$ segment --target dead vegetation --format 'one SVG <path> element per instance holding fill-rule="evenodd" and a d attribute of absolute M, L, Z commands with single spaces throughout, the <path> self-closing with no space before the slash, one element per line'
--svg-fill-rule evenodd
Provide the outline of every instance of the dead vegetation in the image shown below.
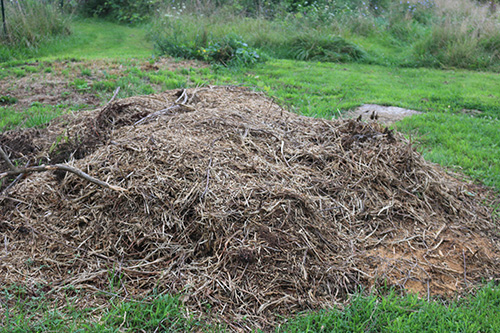
<path fill-rule="evenodd" d="M 287 112 L 259 93 L 236 87 L 214 87 L 118 100 L 101 109 L 67 117 L 43 130 L 6 133 L 0 136 L 0 143 L 19 164 L 60 159 L 98 179 L 128 189 L 123 193 L 101 188 L 71 174 L 36 173 L 28 175 L 0 199 L 0 232 L 5 246 L 1 249 L 0 280 L 2 285 L 22 284 L 30 288 L 41 286 L 54 298 L 69 292 L 67 286 L 85 291 L 87 296 L 81 299 L 81 307 L 99 303 L 99 291 L 107 291 L 111 272 L 120 277 L 119 294 L 125 298 L 146 296 L 155 289 L 163 293 L 181 293 L 188 310 L 203 313 L 210 320 L 225 321 L 232 329 L 267 328 L 276 323 L 277 317 L 305 310 L 332 307 L 360 286 L 368 287 L 383 283 L 418 291 L 423 296 L 455 292 L 483 280 L 499 277 L 500 234 L 487 206 L 488 192 L 454 178 L 437 166 L 424 160 L 403 137 L 376 124 L 348 120 L 330 121 L 303 117 Z M 25 150 L 19 146 L 19 137 L 25 138 Z M 0 171 L 8 168 L 0 163 Z"/>

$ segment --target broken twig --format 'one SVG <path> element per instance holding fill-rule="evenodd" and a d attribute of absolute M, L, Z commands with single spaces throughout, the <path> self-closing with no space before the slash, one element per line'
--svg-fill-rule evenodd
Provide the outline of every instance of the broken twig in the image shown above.
<path fill-rule="evenodd" d="M 39 172 L 43 172 L 55 170 L 60 170 L 70 172 L 90 182 L 105 188 L 108 188 L 117 191 L 127 191 L 127 190 L 118 186 L 112 185 L 92 177 L 84 172 L 80 170 L 70 166 L 62 164 L 57 164 L 53 165 L 43 165 L 31 167 L 21 168 L 17 168 L 13 170 L 0 173 L 0 179 L 10 176 L 29 173 Z"/>
<path fill-rule="evenodd" d="M 11 161 L 7 154 L 3 149 L 4 148 L 0 147 L 0 153 L 2 156 L 2 157 L 9 167 L 10 169 L 14 171 L 17 170 L 17 169 Z"/>

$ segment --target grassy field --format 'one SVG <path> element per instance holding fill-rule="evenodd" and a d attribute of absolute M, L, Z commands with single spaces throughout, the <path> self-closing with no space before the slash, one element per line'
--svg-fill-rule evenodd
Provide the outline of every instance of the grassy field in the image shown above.
<path fill-rule="evenodd" d="M 108 58 L 110 59 L 145 58 L 153 56 L 153 44 L 146 37 L 147 31 L 139 27 L 131 27 L 124 25 L 119 25 L 103 20 L 89 20 L 81 19 L 73 25 L 74 34 L 71 38 L 77 40 L 74 46 L 54 52 L 49 57 L 56 56 L 62 58 L 78 58 L 93 59 Z"/>
<path fill-rule="evenodd" d="M 490 72 L 407 68 L 356 63 L 329 63 L 316 61 L 270 60 L 250 68 L 211 68 L 195 62 L 177 68 L 153 69 L 147 67 L 161 60 L 153 56 L 153 43 L 146 38 L 147 32 L 142 26 L 131 27 L 99 20 L 79 20 L 72 25 L 73 35 L 63 40 L 48 44 L 22 60 L 1 63 L 0 80 L 10 83 L 11 91 L 1 92 L 0 128 L 9 129 L 21 126 L 41 126 L 62 113 L 96 106 L 92 104 L 54 104 L 34 102 L 25 108 L 9 94 L 31 77 L 39 81 L 50 75 L 56 75 L 64 89 L 57 93 L 72 96 L 95 95 L 101 104 L 106 102 L 117 87 L 121 88 L 120 97 L 158 92 L 163 90 L 212 84 L 242 84 L 265 92 L 292 111 L 315 117 L 340 117 L 348 110 L 365 103 L 399 106 L 419 110 L 425 113 L 397 123 L 393 126 L 414 139 L 426 158 L 464 173 L 476 181 L 500 191 L 500 94 L 498 88 L 499 74 Z M 330 331 L 377 332 L 426 331 L 495 332 L 500 325 L 500 287 L 490 284 L 466 297 L 449 301 L 435 300 L 428 302 L 412 295 L 400 296 L 394 294 L 353 296 L 343 310 L 310 314 L 287 320 L 277 331 L 312 332 Z M 225 328 L 207 326 L 197 319 L 187 316 L 177 297 L 153 296 L 148 299 L 133 302 L 122 295 L 109 296 L 109 307 L 81 310 L 73 306 L 74 299 L 69 298 L 65 304 L 52 303 L 43 293 L 36 297 L 29 296 L 21 287 L 3 291 L 1 305 L 5 314 L 0 320 L 0 332 L 48 331 L 145 331 L 166 330 L 179 331 L 194 330 L 217 331 Z"/>

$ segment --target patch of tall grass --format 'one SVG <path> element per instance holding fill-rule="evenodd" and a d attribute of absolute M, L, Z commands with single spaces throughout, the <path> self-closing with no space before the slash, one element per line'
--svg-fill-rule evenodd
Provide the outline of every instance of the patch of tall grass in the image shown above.
<path fill-rule="evenodd" d="M 27 0 L 21 1 L 5 0 L 6 34 L 2 26 L 0 32 L 0 61 L 7 61 L 14 57 L 18 57 L 23 54 L 33 54 L 42 44 L 61 36 L 65 36 L 70 34 L 70 17 L 62 11 L 59 5 L 60 1 L 45 1 Z"/>
<path fill-rule="evenodd" d="M 482 4 L 468 0 L 435 0 L 435 18 L 432 22 L 429 31 L 420 40 L 413 44 L 413 53 L 416 63 L 433 67 L 441 66 L 477 69 L 492 67 L 500 68 L 500 13 L 489 4 Z"/>
<path fill-rule="evenodd" d="M 311 3 L 298 1 L 284 1 L 277 5 L 272 2 L 266 5 L 252 0 L 222 1 L 214 2 L 207 0 L 202 7 L 195 1 L 174 2 L 164 6 L 153 21 L 151 27 L 151 34 L 158 48 L 165 50 L 161 43 L 175 36 L 176 41 L 182 45 L 192 43 L 200 45 L 233 33 L 249 45 L 277 58 L 320 61 L 351 61 L 408 67 L 462 68 L 500 71 L 500 12 L 493 6 L 472 0 L 409 0 L 403 1 L 373 0 L 369 1 L 319 0 Z"/>
<path fill-rule="evenodd" d="M 363 49 L 336 34 L 327 33 L 328 28 L 314 27 L 306 21 L 292 18 L 270 20 L 262 17 L 245 17 L 223 10 L 217 10 L 209 15 L 168 11 L 156 19 L 152 25 L 151 35 L 156 45 L 157 49 L 169 55 L 191 58 L 188 50 L 206 48 L 232 36 L 238 36 L 239 40 L 252 48 L 257 48 L 267 55 L 282 58 L 304 60 L 335 61 L 347 61 L 363 59 L 366 55 Z M 174 44 L 180 47 L 189 46 L 185 52 L 172 52 L 167 44 Z"/>

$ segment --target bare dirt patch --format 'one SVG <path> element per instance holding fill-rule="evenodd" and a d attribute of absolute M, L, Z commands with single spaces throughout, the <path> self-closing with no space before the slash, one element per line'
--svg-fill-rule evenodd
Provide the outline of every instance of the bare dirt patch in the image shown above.
<path fill-rule="evenodd" d="M 360 117 L 366 120 L 376 120 L 383 124 L 389 125 L 395 122 L 399 121 L 403 119 L 417 114 L 422 114 L 418 111 L 392 106 L 384 106 L 373 104 L 365 104 L 347 113 L 345 118 L 356 118 Z"/>
<path fill-rule="evenodd" d="M 70 106 L 85 105 L 89 108 L 94 108 L 105 102 L 98 93 L 92 90 L 92 83 L 111 77 L 119 78 L 127 75 L 127 69 L 137 67 L 144 71 L 168 70 L 173 71 L 183 68 L 197 68 L 207 66 L 202 63 L 194 61 L 177 61 L 170 58 L 159 58 L 155 62 L 145 61 L 138 61 L 133 65 L 124 65 L 119 62 L 110 60 L 68 60 L 39 63 L 29 63 L 16 67 L 22 71 L 28 67 L 34 68 L 42 64 L 40 71 L 36 72 L 27 72 L 25 76 L 19 77 L 12 75 L 0 80 L 0 91 L 17 99 L 16 103 L 10 106 L 19 111 L 27 109 L 35 102 L 51 105 L 64 104 Z M 83 80 L 87 85 L 78 86 L 74 84 L 75 79 Z M 158 84 L 150 83 L 156 91 L 162 90 Z M 86 76 L 85 71 L 90 74 Z"/>
<path fill-rule="evenodd" d="M 402 136 L 378 124 L 346 120 L 311 119 L 287 112 L 260 93 L 237 87 L 215 87 L 187 91 L 187 99 L 180 105 L 184 95 L 178 91 L 115 101 L 105 108 L 79 114 L 50 125 L 45 136 L 33 139 L 37 155 L 48 155 L 61 133 L 83 146 L 82 155 L 68 155 L 70 164 L 114 185 L 126 188 L 128 192 L 117 192 L 100 188 L 70 174 L 59 177 L 50 173 L 32 174 L 14 187 L 9 197 L 0 197 L 0 229 L 5 239 L 0 266 L 1 285 L 24 284 L 29 291 L 41 287 L 52 295 L 62 297 L 69 286 L 86 293 L 79 306 L 104 302 L 98 292 L 107 290 L 111 272 L 120 276 L 120 283 L 113 292 L 138 297 L 157 291 L 184 294 L 183 301 L 192 312 L 204 313 L 207 320 L 224 321 L 233 329 L 270 328 L 279 320 L 278 315 L 289 316 L 299 311 L 333 307 L 360 286 L 369 287 L 383 282 L 429 295 L 458 292 L 482 281 L 500 277 L 500 234 L 485 203 L 490 196 L 485 190 L 455 179 L 437 166 L 424 160 Z"/>

